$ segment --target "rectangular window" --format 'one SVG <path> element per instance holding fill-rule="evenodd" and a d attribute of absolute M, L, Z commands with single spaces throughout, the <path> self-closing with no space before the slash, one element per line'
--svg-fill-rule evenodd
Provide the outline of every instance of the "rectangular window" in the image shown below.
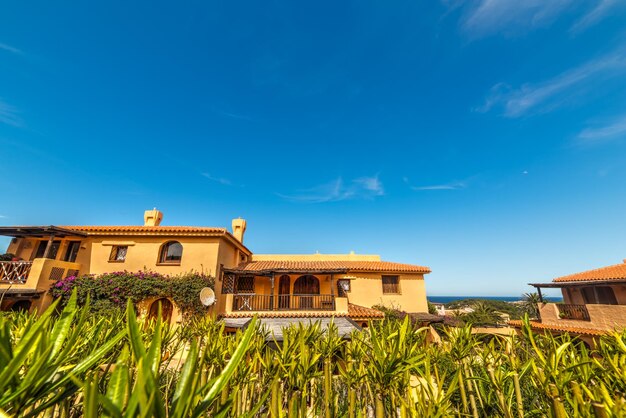
<path fill-rule="evenodd" d="M 607 286 L 595 286 L 593 287 L 583 287 L 582 291 L 585 303 L 588 304 L 603 304 L 616 305 L 617 301 L 614 292 L 612 288 Z"/>
<path fill-rule="evenodd" d="M 80 241 L 70 241 L 68 244 L 66 252 L 64 257 L 64 261 L 71 262 L 75 262 L 80 246 Z"/>
<path fill-rule="evenodd" d="M 47 258 L 50 259 L 56 259 L 56 258 L 61 242 L 60 240 L 56 240 L 51 243 L 49 252 Z M 46 248 L 48 244 L 47 240 L 40 241 L 34 257 L 32 258 L 44 258 Z"/>
<path fill-rule="evenodd" d="M 111 253 L 110 252 L 109 262 L 125 262 L 128 246 L 112 246 Z"/>
<path fill-rule="evenodd" d="M 399 280 L 399 276 L 382 276 L 383 294 L 400 294 Z"/>
<path fill-rule="evenodd" d="M 237 278 L 237 282 L 236 293 L 254 293 L 254 276 L 241 276 Z"/>
<path fill-rule="evenodd" d="M 351 291 L 351 280 L 341 279 L 340 278 L 337 282 L 338 293 L 339 297 L 344 297 L 348 296 L 346 294 Z"/>

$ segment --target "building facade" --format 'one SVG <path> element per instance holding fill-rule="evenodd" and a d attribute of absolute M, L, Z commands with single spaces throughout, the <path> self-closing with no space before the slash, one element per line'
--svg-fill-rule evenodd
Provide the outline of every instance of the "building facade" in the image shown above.
<path fill-rule="evenodd" d="M 144 212 L 144 225 L 132 226 L 24 226 L 0 227 L 0 234 L 13 237 L 6 252 L 14 256 L 11 260 L 0 261 L 0 293 L 2 297 L 1 309 L 45 309 L 52 301 L 47 292 L 55 280 L 74 275 L 97 274 L 124 270 L 129 271 L 149 270 L 163 274 L 174 275 L 191 271 L 198 271 L 215 277 L 216 303 L 208 312 L 228 321 L 231 327 L 240 326 L 254 315 L 264 318 L 345 318 L 363 325 L 369 320 L 382 318 L 382 313 L 370 307 L 380 304 L 413 313 L 427 312 L 424 275 L 431 271 L 426 267 L 382 261 L 379 256 L 354 254 L 332 255 L 255 255 L 243 244 L 247 221 L 234 218 L 231 231 L 214 227 L 161 226 L 163 214 L 155 209 Z"/>
<path fill-rule="evenodd" d="M 539 317 L 537 321 L 531 321 L 531 326 L 536 329 L 557 334 L 565 332 L 578 336 L 591 345 L 594 339 L 609 332 L 626 329 L 626 259 L 623 263 L 556 278 L 551 283 L 530 283 L 538 291 L 541 302 L 538 307 Z M 548 288 L 557 288 L 561 290 L 563 298 L 563 303 L 544 303 L 541 290 Z M 522 325 L 517 321 L 510 321 L 517 327 Z"/>

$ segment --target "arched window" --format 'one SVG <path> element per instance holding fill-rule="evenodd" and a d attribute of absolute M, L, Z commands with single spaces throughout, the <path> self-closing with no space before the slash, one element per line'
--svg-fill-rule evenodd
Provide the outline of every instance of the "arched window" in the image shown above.
<path fill-rule="evenodd" d="M 296 304 L 299 308 L 304 310 L 315 309 L 319 309 L 319 302 L 322 300 L 311 295 L 320 295 L 320 286 L 319 279 L 312 275 L 302 275 L 294 283 L 293 292 Z"/>
<path fill-rule="evenodd" d="M 180 264 L 182 257 L 183 247 L 179 242 L 175 241 L 170 241 L 162 245 L 160 252 L 159 259 L 159 263 L 168 264 Z"/>
<path fill-rule="evenodd" d="M 296 294 L 320 294 L 320 284 L 318 278 L 314 276 L 310 275 L 301 276 L 295 281 L 293 293 Z"/>

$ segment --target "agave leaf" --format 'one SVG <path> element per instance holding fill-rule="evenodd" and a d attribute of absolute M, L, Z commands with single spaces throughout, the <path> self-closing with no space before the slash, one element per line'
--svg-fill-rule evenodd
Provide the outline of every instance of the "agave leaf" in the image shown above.
<path fill-rule="evenodd" d="M 200 403 L 195 409 L 192 416 L 196 417 L 203 413 L 208 408 L 221 392 L 226 385 L 248 349 L 248 345 L 253 336 L 256 331 L 257 318 L 255 316 L 251 321 L 240 342 L 225 368 Z"/>
<path fill-rule="evenodd" d="M 197 367 L 198 351 L 197 340 L 193 340 L 178 381 L 172 401 L 172 417 L 177 418 L 186 416 L 191 406 L 191 398 L 195 391 L 196 381 L 193 377 L 197 376 L 194 369 Z"/>
<path fill-rule="evenodd" d="M 48 325 L 50 321 L 50 317 L 54 311 L 59 300 L 55 300 L 43 314 L 28 330 L 22 337 L 13 351 L 14 355 L 4 369 L 0 373 L 0 393 L 4 393 L 7 386 L 17 374 L 23 366 L 26 358 L 33 348 L 36 347 L 38 339 L 43 336 L 43 331 Z M 4 398 L 0 398 L 0 408 L 7 404 Z"/>
<path fill-rule="evenodd" d="M 127 303 L 126 313 L 128 336 L 136 364 L 141 359 L 145 358 L 146 353 L 144 344 L 142 340 L 140 331 L 137 323 L 136 316 L 131 300 L 129 299 Z"/>
<path fill-rule="evenodd" d="M 130 381 L 129 370 L 126 362 L 128 354 L 127 349 L 125 347 L 116 364 L 108 384 L 106 396 L 113 406 L 120 412 L 124 410 L 129 390 Z"/>
<path fill-rule="evenodd" d="M 72 323 L 77 311 L 77 289 L 74 289 L 67 304 L 64 308 L 60 316 L 56 321 L 48 340 L 52 342 L 52 347 L 49 356 L 52 359 L 58 354 L 70 331 Z"/>
<path fill-rule="evenodd" d="M 86 371 L 98 363 L 102 358 L 106 354 L 118 344 L 126 335 L 126 331 L 123 330 L 106 342 L 97 350 L 85 358 L 72 369 L 70 373 L 67 374 L 58 380 L 52 385 L 50 387 L 48 391 L 51 392 L 67 383 L 74 376 L 76 376 Z"/>

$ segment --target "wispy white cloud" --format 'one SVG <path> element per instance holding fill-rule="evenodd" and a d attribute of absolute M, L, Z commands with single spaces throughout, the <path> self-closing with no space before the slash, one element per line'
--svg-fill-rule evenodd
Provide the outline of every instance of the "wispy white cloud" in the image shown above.
<path fill-rule="evenodd" d="M 447 183 L 438 184 L 432 185 L 419 186 L 415 186 L 410 183 L 409 179 L 405 177 L 403 180 L 409 186 L 411 190 L 418 191 L 426 191 L 449 190 L 456 190 L 463 189 L 467 187 L 467 180 L 459 181 L 454 181 Z"/>
<path fill-rule="evenodd" d="M 620 117 L 603 126 L 599 126 L 582 130 L 577 136 L 579 140 L 586 142 L 616 139 L 622 137 L 626 137 L 626 113 Z"/>
<path fill-rule="evenodd" d="M 7 218 L 7 216 L 3 215 L 0 214 L 0 218 Z"/>
<path fill-rule="evenodd" d="M 214 182 L 221 183 L 219 184 L 230 186 L 234 184 L 228 179 L 219 177 L 217 177 L 213 176 L 209 173 L 204 172 L 200 174 L 206 178 Z"/>
<path fill-rule="evenodd" d="M 383 185 L 377 175 L 372 177 L 362 177 L 346 182 L 340 177 L 328 183 L 323 184 L 307 189 L 300 190 L 292 194 L 277 194 L 282 198 L 293 201 L 309 203 L 318 203 L 340 201 L 351 199 L 371 199 L 385 194 Z"/>
<path fill-rule="evenodd" d="M 487 112 L 494 109 L 500 109 L 505 117 L 519 117 L 532 112 L 544 112 L 554 109 L 581 91 L 581 87 L 602 77 L 616 75 L 623 75 L 626 68 L 626 52 L 623 48 L 612 53 L 585 63 L 573 69 L 564 72 L 548 80 L 534 84 L 528 83 L 515 88 L 503 83 L 498 83 L 491 88 L 483 105 L 473 109 L 478 112 Z"/>
<path fill-rule="evenodd" d="M 458 9 L 463 9 L 460 25 L 462 31 L 471 38 L 478 38 L 498 33 L 510 36 L 524 34 L 533 29 L 547 26 L 564 15 L 579 16 L 570 29 L 572 33 L 580 32 L 594 25 L 607 16 L 618 6 L 623 4 L 623 0 L 594 0 L 588 1 L 558 0 L 441 0 L 447 9 L 446 15 Z"/>
<path fill-rule="evenodd" d="M 600 0 L 595 7 L 594 7 L 580 19 L 573 24 L 570 30 L 573 33 L 578 33 L 597 23 L 611 12 L 611 10 L 624 2 L 620 0 Z"/>
<path fill-rule="evenodd" d="M 19 55 L 23 55 L 24 54 L 23 51 L 19 50 L 19 49 L 3 43 L 0 43 L 0 50 L 2 50 Z"/>
<path fill-rule="evenodd" d="M 0 123 L 4 123 L 13 126 L 18 127 L 22 127 L 23 123 L 22 119 L 18 115 L 18 110 L 13 106 L 8 104 L 0 99 Z"/>
<path fill-rule="evenodd" d="M 249 121 L 253 121 L 253 118 L 250 117 L 246 115 L 229 112 L 222 111 L 218 111 L 218 114 L 225 117 L 235 119 Z"/>
<path fill-rule="evenodd" d="M 519 1 L 511 0 L 481 0 L 473 2 L 465 1 L 468 10 L 461 22 L 462 29 L 472 37 L 480 37 L 499 32 L 511 33 L 543 26 L 549 24 L 572 4 L 574 0 L 523 0 Z M 453 2 L 454 7 L 458 7 L 458 2 Z"/>

